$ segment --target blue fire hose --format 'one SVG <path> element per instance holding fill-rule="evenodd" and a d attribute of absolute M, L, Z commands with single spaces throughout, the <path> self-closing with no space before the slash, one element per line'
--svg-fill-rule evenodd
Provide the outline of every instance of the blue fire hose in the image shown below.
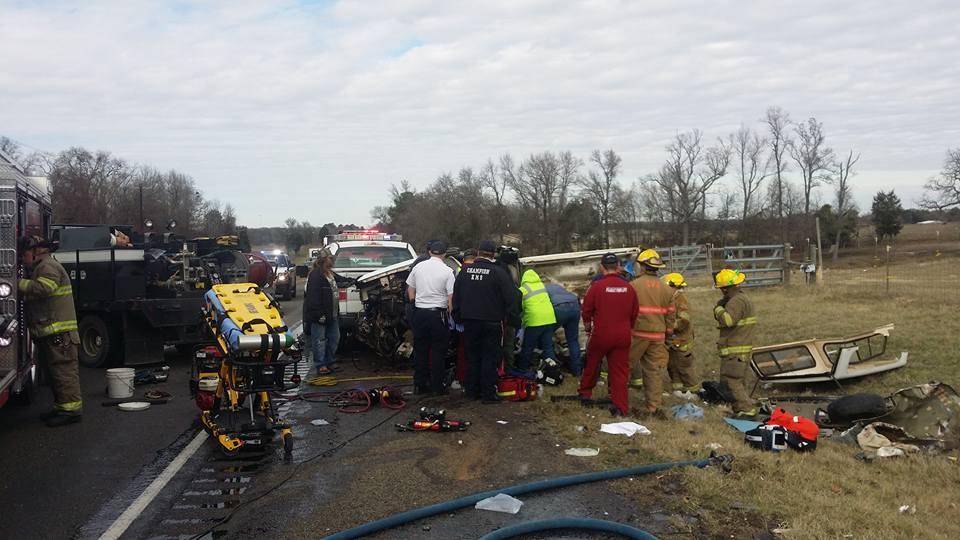
<path fill-rule="evenodd" d="M 474 505 L 479 501 L 502 493 L 513 496 L 603 480 L 608 480 L 654 473 L 674 468 L 691 466 L 702 468 L 712 464 L 721 466 L 728 470 L 731 456 L 712 456 L 707 459 L 644 465 L 635 467 L 557 477 L 475 494 L 399 513 L 328 536 L 325 540 L 352 540 L 387 529 L 403 525 L 416 520 Z"/>
<path fill-rule="evenodd" d="M 615 522 L 588 518 L 558 518 L 553 519 L 533 521 L 505 527 L 492 532 L 480 538 L 480 540 L 503 540 L 513 538 L 521 535 L 559 529 L 576 529 L 615 533 L 634 540 L 657 540 L 656 537 L 640 529 L 627 525 Z"/>

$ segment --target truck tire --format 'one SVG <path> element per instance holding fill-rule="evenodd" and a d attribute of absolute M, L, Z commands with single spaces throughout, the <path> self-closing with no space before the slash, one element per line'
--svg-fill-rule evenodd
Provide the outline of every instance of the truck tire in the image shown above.
<path fill-rule="evenodd" d="M 114 340 L 107 323 L 98 315 L 89 314 L 83 317 L 79 323 L 80 344 L 78 348 L 80 363 L 87 367 L 100 367 L 106 365 L 110 358 Z"/>
<path fill-rule="evenodd" d="M 884 397 L 874 394 L 862 393 L 842 397 L 829 403 L 827 407 L 827 413 L 831 421 L 835 423 L 851 423 L 861 419 L 875 418 L 887 414 L 887 402 Z"/>

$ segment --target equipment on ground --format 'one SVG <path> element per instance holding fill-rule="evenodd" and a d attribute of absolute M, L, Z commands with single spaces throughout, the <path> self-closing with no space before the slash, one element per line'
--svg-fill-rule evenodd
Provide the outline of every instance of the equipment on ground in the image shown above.
<path fill-rule="evenodd" d="M 497 396 L 508 401 L 528 401 L 535 400 L 538 394 L 539 386 L 537 382 L 524 377 L 503 377 L 497 380 Z"/>
<path fill-rule="evenodd" d="M 470 421 L 458 420 L 448 420 L 446 417 L 446 411 L 442 409 L 438 409 L 422 407 L 419 412 L 418 418 L 407 422 L 407 424 L 396 424 L 397 431 L 434 431 L 438 432 L 461 431 L 466 431 L 470 425 Z"/>
<path fill-rule="evenodd" d="M 253 283 L 214 285 L 203 297 L 203 317 L 214 345 L 198 349 L 195 354 L 194 378 L 191 382 L 201 414 L 201 423 L 219 445 L 224 455 L 233 456 L 245 447 L 264 447 L 279 431 L 287 455 L 291 455 L 293 442 L 290 426 L 278 416 L 269 392 L 289 390 L 299 384 L 299 376 L 294 375 L 289 384 L 284 381 L 286 368 L 292 365 L 294 373 L 301 356 L 302 344 L 288 332 L 277 303 Z"/>

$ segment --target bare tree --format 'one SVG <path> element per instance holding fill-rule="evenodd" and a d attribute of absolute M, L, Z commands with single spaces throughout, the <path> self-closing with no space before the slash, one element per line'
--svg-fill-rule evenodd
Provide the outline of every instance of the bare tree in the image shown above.
<path fill-rule="evenodd" d="M 810 215 L 811 192 L 823 181 L 829 181 L 835 159 L 834 151 L 827 146 L 823 132 L 823 124 L 812 117 L 805 123 L 800 123 L 795 126 L 794 132 L 796 136 L 789 149 L 791 156 L 798 166 L 802 176 L 804 199 L 804 215 Z"/>
<path fill-rule="evenodd" d="M 836 164 L 835 187 L 837 222 L 837 229 L 832 258 L 835 263 L 838 259 L 841 236 L 844 228 L 843 225 L 847 214 L 853 210 L 852 197 L 852 190 L 850 184 L 850 178 L 854 175 L 853 168 L 860 159 L 860 153 L 855 156 L 851 150 L 845 160 Z"/>
<path fill-rule="evenodd" d="M 504 227 L 507 214 L 505 204 L 505 199 L 508 186 L 505 176 L 498 173 L 497 168 L 492 159 L 488 159 L 486 163 L 481 167 L 479 174 L 479 179 L 480 185 L 490 190 L 493 194 L 493 200 L 494 204 L 490 213 L 491 221 L 495 226 L 499 236 L 500 243 L 504 243 Z"/>
<path fill-rule="evenodd" d="M 608 149 L 602 153 L 598 150 L 593 151 L 589 160 L 599 168 L 600 172 L 590 170 L 586 177 L 581 177 L 580 182 L 583 189 L 583 195 L 589 199 L 600 215 L 603 232 L 602 244 L 604 248 L 608 248 L 610 244 L 610 230 L 611 210 L 613 202 L 613 197 L 618 187 L 617 178 L 621 168 L 622 159 L 614 150 Z"/>
<path fill-rule="evenodd" d="M 924 208 L 940 211 L 951 207 L 960 206 L 960 148 L 948 150 L 943 169 L 938 177 L 931 178 L 925 183 L 924 188 L 926 192 L 918 203 Z"/>
<path fill-rule="evenodd" d="M 717 220 L 719 227 L 718 235 L 721 245 L 726 245 L 728 227 L 728 223 L 736 217 L 736 209 L 739 202 L 739 198 L 736 192 L 721 188 L 718 194 Z M 744 236 L 742 230 L 739 239 L 742 243 Z"/>
<path fill-rule="evenodd" d="M 512 162 L 505 164 L 501 161 L 501 172 L 507 175 L 507 182 L 515 193 L 522 206 L 536 212 L 538 224 L 533 232 L 538 238 L 537 244 L 541 250 L 548 251 L 562 244 L 557 234 L 560 217 L 566 206 L 570 188 L 577 179 L 582 162 L 569 152 L 564 152 L 558 155 L 548 152 L 533 154 L 516 169 L 512 166 Z"/>
<path fill-rule="evenodd" d="M 786 242 L 784 198 L 784 172 L 788 169 L 787 152 L 792 142 L 787 131 L 790 124 L 789 114 L 777 106 L 768 108 L 764 120 L 768 129 L 769 136 L 767 140 L 770 151 L 768 156 L 769 162 L 769 168 L 773 177 L 774 185 L 774 196 L 773 201 L 779 221 L 780 235 L 781 242 Z"/>
<path fill-rule="evenodd" d="M 690 239 L 690 227 L 696 216 L 705 210 L 707 193 L 716 182 L 726 174 L 730 159 L 730 149 L 720 140 L 717 146 L 704 148 L 702 140 L 702 134 L 698 129 L 684 133 L 678 133 L 670 144 L 666 147 L 668 158 L 658 173 L 647 178 L 647 181 L 656 185 L 656 205 L 662 199 L 673 221 L 681 227 L 683 245 L 689 244 Z"/>
<path fill-rule="evenodd" d="M 742 124 L 738 131 L 730 136 L 730 144 L 741 190 L 742 202 L 740 240 L 745 242 L 748 220 L 751 216 L 755 201 L 754 194 L 758 191 L 767 175 L 767 162 L 764 158 L 764 150 L 768 141 Z"/>

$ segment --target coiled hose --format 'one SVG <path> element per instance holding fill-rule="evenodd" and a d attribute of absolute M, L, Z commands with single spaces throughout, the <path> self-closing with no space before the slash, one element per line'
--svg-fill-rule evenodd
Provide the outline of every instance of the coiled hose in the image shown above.
<path fill-rule="evenodd" d="M 713 464 L 728 468 L 731 456 L 712 456 L 707 459 L 644 465 L 635 467 L 557 477 L 475 494 L 399 513 L 328 536 L 326 540 L 351 540 L 383 530 L 399 526 L 423 518 L 471 506 L 482 500 L 500 493 L 516 496 L 551 489 L 593 482 L 654 473 L 678 467 L 694 466 L 700 468 Z"/>
<path fill-rule="evenodd" d="M 615 522 L 588 518 L 557 518 L 527 522 L 505 527 L 494 531 L 480 538 L 480 540 L 501 540 L 513 538 L 520 535 L 559 529 L 576 529 L 615 533 L 634 540 L 657 540 L 656 537 L 640 529 L 627 525 Z"/>

